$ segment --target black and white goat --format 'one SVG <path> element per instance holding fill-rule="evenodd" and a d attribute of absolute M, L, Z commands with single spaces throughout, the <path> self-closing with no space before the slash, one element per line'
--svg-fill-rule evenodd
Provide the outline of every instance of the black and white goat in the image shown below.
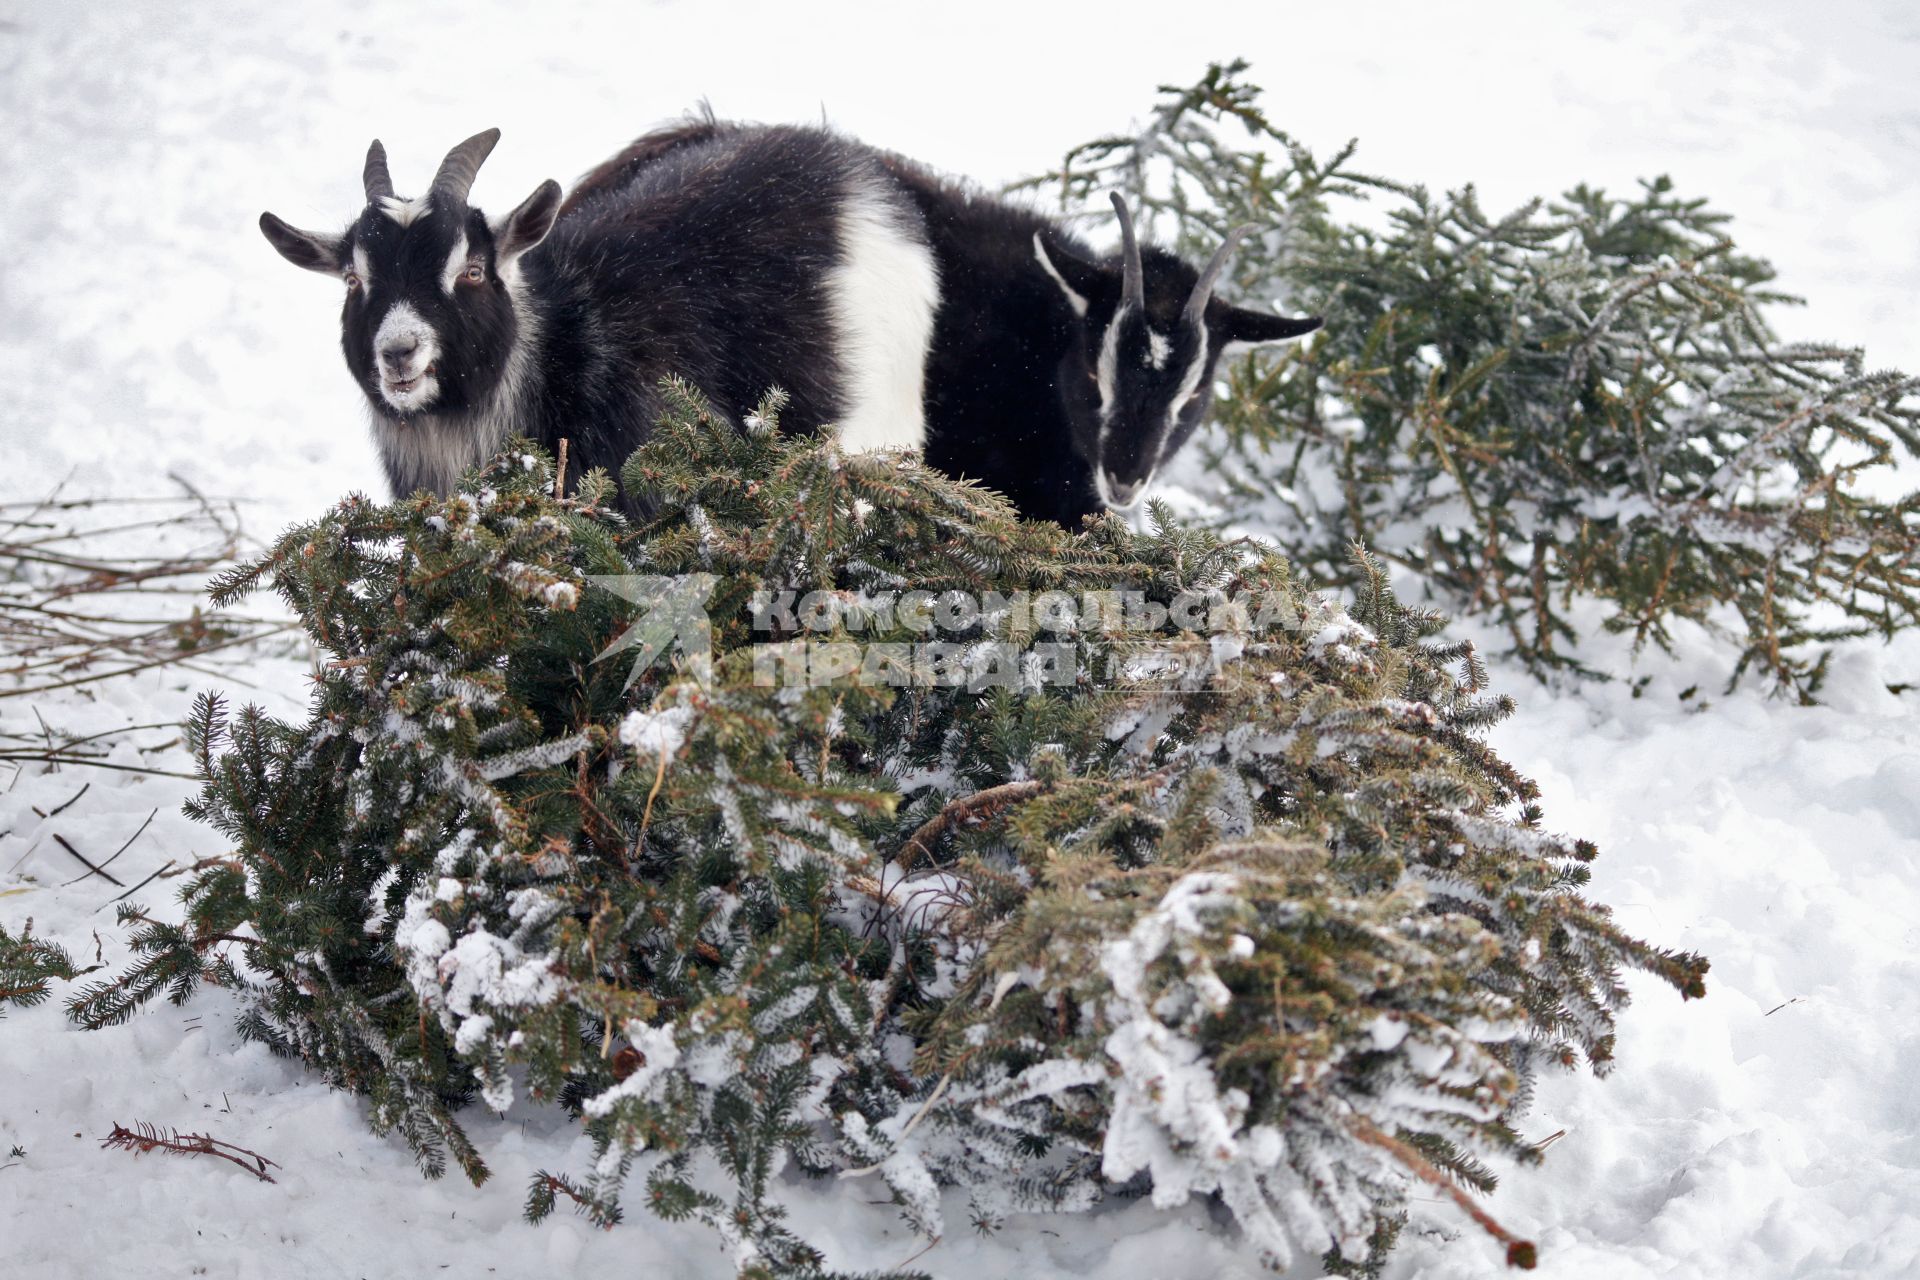
<path fill-rule="evenodd" d="M 1070 528 L 1104 507 L 1128 508 L 1139 500 L 1156 473 L 1186 442 L 1210 410 L 1215 371 L 1226 345 L 1293 339 L 1320 328 L 1320 318 L 1291 319 L 1230 305 L 1212 294 L 1225 263 L 1246 228 L 1237 228 L 1200 271 L 1168 251 L 1138 245 L 1127 206 L 1116 193 L 1113 199 L 1123 238 L 1119 256 L 1104 260 L 1054 220 L 1016 204 L 970 191 L 896 157 L 885 158 L 889 169 L 913 197 L 925 221 L 940 272 L 942 292 L 927 376 L 925 457 L 944 472 L 976 478 L 1008 494 L 1025 515 L 1054 519 Z"/>
<path fill-rule="evenodd" d="M 492 129 L 454 147 L 422 197 L 396 196 L 381 143 L 369 148 L 363 175 L 367 206 L 343 234 L 306 232 L 264 213 L 261 231 L 288 261 L 345 281 L 342 340 L 347 363 L 372 408 L 375 439 L 396 496 L 426 488 L 442 493 L 517 433 L 553 446 L 570 439 L 573 476 L 597 465 L 615 471 L 659 419 L 659 378 L 676 373 L 700 387 L 720 410 L 738 418 L 775 385 L 791 396 L 784 422 L 799 431 L 837 422 L 852 447 L 919 442 L 924 367 L 938 298 L 936 267 L 917 211 L 868 149 L 820 130 L 774 127 L 682 139 L 635 164 L 618 155 L 564 205 L 560 186 L 549 180 L 505 217 L 491 222 L 467 202 L 476 173 L 500 136 Z"/>
<path fill-rule="evenodd" d="M 914 422 L 883 441 L 919 445 L 928 463 L 952 475 L 974 478 L 1008 495 L 1024 514 L 1072 526 L 1106 506 L 1126 507 L 1138 501 L 1158 469 L 1184 445 L 1210 409 L 1215 370 L 1226 345 L 1293 339 L 1320 328 L 1319 318 L 1290 319 L 1234 306 L 1212 296 L 1222 268 L 1243 231 L 1232 232 L 1204 269 L 1197 270 L 1172 253 L 1138 245 L 1125 202 L 1113 198 L 1123 234 L 1120 254 L 1104 259 L 1049 217 L 943 178 L 904 157 L 873 152 L 916 204 L 937 263 L 940 293 L 926 375 L 923 436 L 909 438 Z M 683 148 L 765 128 L 716 120 L 699 117 L 645 135 L 583 179 L 570 200 L 589 198 Z"/>

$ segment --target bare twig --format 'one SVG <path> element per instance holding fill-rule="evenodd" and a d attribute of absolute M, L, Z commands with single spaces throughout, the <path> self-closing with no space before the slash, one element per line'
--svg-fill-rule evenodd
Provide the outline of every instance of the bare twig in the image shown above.
<path fill-rule="evenodd" d="M 275 1179 L 266 1172 L 269 1167 L 280 1167 L 277 1163 L 247 1149 L 214 1138 L 206 1134 L 182 1134 L 176 1130 L 164 1130 L 145 1122 L 137 1122 L 131 1130 L 116 1123 L 108 1136 L 100 1140 L 103 1149 L 111 1148 L 125 1150 L 137 1155 L 157 1150 L 187 1156 L 207 1155 L 226 1160 L 242 1168 L 263 1182 L 274 1183 Z"/>
<path fill-rule="evenodd" d="M 118 887 L 124 888 L 125 884 L 105 871 L 79 852 L 64 836 L 54 833 L 52 838 L 76 859 L 89 868 L 89 875 L 99 875 Z M 85 879 L 90 877 L 84 876 L 78 879 Z"/>
<path fill-rule="evenodd" d="M 153 809 L 134 834 L 127 839 L 116 851 L 97 868 L 95 872 L 90 872 L 89 875 L 97 873 L 103 876 L 107 875 L 105 868 L 110 865 L 131 846 L 148 827 L 157 815 L 158 809 Z M 70 885 L 90 877 L 87 874 L 66 883 Z"/>
<path fill-rule="evenodd" d="M 254 642 L 291 629 L 294 624 L 288 623 L 214 645 L 205 646 L 173 655 L 72 679 L 13 689 L 0 690 L 0 698 L 19 696 L 79 686 L 172 664 L 208 653 Z"/>
<path fill-rule="evenodd" d="M 286 620 L 206 611 L 197 603 L 168 618 L 168 607 L 117 608 L 130 597 L 201 596 L 207 576 L 231 560 L 245 540 L 234 501 L 216 502 L 177 476 L 183 494 L 152 499 L 64 499 L 61 488 L 33 503 L 0 503 L 0 678 L 13 677 L 0 688 L 0 698 L 27 696 L 81 686 L 170 665 L 205 672 L 206 656 L 274 635 L 288 628 Z M 72 607 L 67 602 L 78 597 L 106 597 L 100 604 Z"/>
<path fill-rule="evenodd" d="M 136 885 L 95 909 L 96 913 L 127 898 L 157 878 L 171 878 L 200 871 L 215 865 L 234 866 L 235 859 L 216 856 L 203 858 L 181 867 L 172 859 Z"/>
<path fill-rule="evenodd" d="M 199 774 L 141 766 L 114 763 L 98 757 L 68 754 L 58 751 L 21 751 L 10 749 L 0 749 L 0 762 L 21 765 L 36 763 L 83 766 L 123 772 L 198 780 Z"/>
<path fill-rule="evenodd" d="M 70 798 L 50 811 L 43 813 L 36 808 L 35 812 L 44 818 L 50 818 L 64 812 L 80 799 L 90 788 L 92 782 L 87 782 Z"/>
<path fill-rule="evenodd" d="M 165 875 L 176 865 L 174 860 L 169 859 L 164 865 L 140 882 L 96 909 L 96 913 L 100 910 L 124 900 L 154 880 Z"/>

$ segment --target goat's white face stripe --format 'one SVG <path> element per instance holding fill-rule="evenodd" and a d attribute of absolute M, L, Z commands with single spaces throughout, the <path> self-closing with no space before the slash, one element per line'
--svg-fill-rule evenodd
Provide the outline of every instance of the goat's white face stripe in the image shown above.
<path fill-rule="evenodd" d="M 1165 335 L 1148 329 L 1148 358 L 1150 366 L 1156 370 L 1164 370 L 1171 353 L 1171 343 Z"/>
<path fill-rule="evenodd" d="M 1170 400 L 1166 428 L 1168 432 L 1172 431 L 1182 410 L 1197 391 L 1207 365 L 1207 349 L 1204 341 L 1197 346 L 1195 354 L 1173 396 Z M 1156 457 L 1155 466 L 1159 464 L 1160 459 Z"/>
<path fill-rule="evenodd" d="M 1198 390 L 1208 364 L 1208 349 L 1204 339 L 1199 345 L 1167 403 L 1167 413 L 1153 446 L 1153 453 L 1139 481 L 1121 489 L 1102 464 L 1093 468 L 1096 492 L 1104 506 L 1127 509 L 1137 504 L 1152 482 L 1163 462 L 1180 414 Z M 1116 314 L 1105 335 L 1097 371 L 1102 401 L 1102 423 L 1100 431 L 1100 452 L 1103 457 L 1113 411 L 1113 389 L 1118 360 L 1118 330 L 1125 308 Z M 1172 354 L 1170 338 L 1148 329 L 1148 360 L 1154 369 L 1163 369 Z"/>
<path fill-rule="evenodd" d="M 462 232 L 454 244 L 444 266 L 441 281 L 443 292 L 449 295 L 453 294 L 461 275 L 467 267 L 469 258 L 469 244 L 466 234 Z"/>
<path fill-rule="evenodd" d="M 403 199 L 396 197 L 382 197 L 380 203 L 381 212 L 401 227 L 406 227 L 416 220 L 428 214 L 432 210 L 428 197 L 420 197 L 412 199 Z"/>
<path fill-rule="evenodd" d="M 1058 271 L 1045 250 L 1040 231 L 1034 233 L 1033 242 L 1036 257 L 1043 269 L 1063 292 L 1077 316 L 1084 317 L 1088 311 L 1088 300 L 1071 286 Z"/>
<path fill-rule="evenodd" d="M 401 302 L 394 305 L 383 318 L 372 340 L 374 365 L 383 398 L 396 409 L 405 414 L 429 405 L 438 393 L 437 378 L 425 372 L 438 358 L 436 333 L 408 303 Z M 410 338 L 414 341 L 413 349 L 398 369 L 389 369 L 381 358 L 382 350 L 405 345 Z M 396 387 L 396 383 L 405 384 L 404 389 Z"/>
<path fill-rule="evenodd" d="M 370 286 L 372 282 L 369 259 L 363 246 L 356 245 L 353 250 L 353 269 L 364 287 Z"/>
<path fill-rule="evenodd" d="M 1101 434 L 1103 442 L 1117 402 L 1117 377 L 1119 336 L 1123 320 L 1129 313 L 1129 308 L 1124 305 L 1115 312 L 1106 329 L 1096 367 L 1096 383 L 1100 398 Z"/>

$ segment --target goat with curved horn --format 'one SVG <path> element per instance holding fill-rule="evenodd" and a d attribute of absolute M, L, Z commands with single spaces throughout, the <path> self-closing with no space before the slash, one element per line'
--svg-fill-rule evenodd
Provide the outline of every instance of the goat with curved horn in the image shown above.
<path fill-rule="evenodd" d="M 596 468 L 614 475 L 669 409 L 662 383 L 671 374 L 701 389 L 719 415 L 740 422 L 777 386 L 787 393 L 784 428 L 806 433 L 834 423 L 848 448 L 920 444 L 925 358 L 938 301 L 938 276 L 916 212 L 872 150 L 821 130 L 727 129 L 692 121 L 609 161 L 614 172 L 564 209 L 559 183 L 543 182 L 517 206 L 492 219 L 467 202 L 477 174 L 501 135 L 491 128 L 453 147 L 420 197 L 396 200 L 383 146 L 373 142 L 362 168 L 368 202 L 344 233 L 305 232 L 265 213 L 261 231 L 287 260 L 342 283 L 341 351 L 370 409 L 375 442 L 396 497 L 425 488 L 444 495 L 519 434 L 569 458 L 568 485 Z M 645 496 L 628 492 L 621 503 L 630 516 L 644 513 Z"/>
<path fill-rule="evenodd" d="M 465 203 L 480 167 L 500 139 L 500 129 L 492 128 L 472 136 L 450 150 L 437 171 L 431 187 L 433 192 L 442 194 L 459 204 Z"/>
<path fill-rule="evenodd" d="M 1231 229 L 1199 275 L 1183 309 L 1183 322 L 1193 325 L 1203 325 L 1208 303 L 1226 263 L 1239 244 L 1254 228 L 1249 224 L 1242 224 Z"/>
<path fill-rule="evenodd" d="M 369 204 L 396 196 L 389 173 L 386 153 L 380 140 L 374 139 L 369 147 L 363 169 L 363 181 L 367 200 Z"/>
<path fill-rule="evenodd" d="M 1123 198 L 1117 191 L 1110 195 L 1118 219 L 1122 238 L 1123 264 L 1122 301 L 1125 306 L 1145 310 L 1144 273 L 1140 252 L 1130 212 Z"/>
<path fill-rule="evenodd" d="M 1060 228 L 1005 210 L 1006 231 L 982 229 L 975 236 L 1019 234 L 1032 240 L 1040 268 L 1064 297 L 1063 313 L 1036 323 L 1022 342 L 1031 350 L 1060 343 L 1053 333 L 1068 335 L 1047 369 L 1050 386 L 1015 390 L 995 383 L 995 394 L 967 407 L 984 421 L 1005 422 L 1008 405 L 1059 405 L 1065 431 L 1036 423 L 1011 434 L 1022 443 L 1019 459 L 1008 458 L 1007 469 L 1037 470 L 1030 441 L 1056 435 L 1069 450 L 1047 467 L 1044 479 L 1015 496 L 1030 515 L 1044 511 L 1069 526 L 1103 507 L 1126 508 L 1138 502 L 1156 473 L 1180 450 L 1209 412 L 1218 361 L 1229 344 L 1283 341 L 1320 328 L 1320 318 L 1287 318 L 1235 306 L 1214 296 L 1229 259 L 1253 228 L 1235 227 L 1200 271 L 1173 253 L 1141 243 L 1127 202 L 1117 192 L 1111 197 L 1121 239 L 1117 260 L 1097 261 Z M 929 420 L 928 461 L 994 482 L 999 477 L 947 449 L 940 437 L 948 422 Z M 948 374 L 941 364 L 943 344 L 937 339 L 928 385 L 986 379 L 988 375 L 971 368 Z M 955 420 L 954 433 L 968 432 L 969 448 L 989 448 L 976 431 Z M 983 256 L 978 246 L 965 244 L 951 253 L 956 260 Z M 998 317 L 955 321 L 979 329 L 1006 322 Z M 942 316 L 962 317 L 967 308 L 943 302 Z M 976 202 L 968 207 L 972 222 L 987 227 Z"/>

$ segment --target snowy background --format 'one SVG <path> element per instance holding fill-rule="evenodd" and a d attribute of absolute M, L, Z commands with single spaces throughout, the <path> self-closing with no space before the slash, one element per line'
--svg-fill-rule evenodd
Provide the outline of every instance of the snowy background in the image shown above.
<path fill-rule="evenodd" d="M 359 400 L 337 354 L 337 287 L 284 265 L 254 228 L 263 207 L 304 226 L 341 226 L 360 203 L 359 166 L 368 138 L 385 139 L 401 189 L 421 183 L 450 143 L 490 124 L 506 134 L 474 191 L 482 207 L 506 207 L 550 175 L 568 181 L 645 128 L 708 97 L 722 115 L 833 123 L 872 142 L 993 184 L 1047 167 L 1070 145 L 1141 117 L 1161 82 L 1189 83 L 1210 60 L 1247 57 L 1274 118 L 1320 151 L 1358 135 L 1365 167 L 1439 187 L 1474 181 L 1494 208 L 1583 181 L 1622 189 L 1661 171 L 1737 216 L 1735 234 L 1812 304 L 1782 318 L 1787 334 L 1865 344 L 1871 365 L 1920 365 L 1920 10 L 1900 0 L 1317 6 L 1262 3 L 1155 6 L 708 4 L 528 6 L 497 0 L 300 4 L 0 3 L 0 501 L 38 497 L 65 478 L 71 494 L 164 493 L 169 472 L 244 503 L 248 528 L 261 537 L 379 479 Z M 1643 937 L 1711 956 L 1710 999 L 1688 1007 L 1650 984 L 1623 1022 L 1615 1076 L 1548 1080 L 1527 1131 L 1566 1134 L 1492 1199 L 1495 1215 L 1540 1243 L 1546 1277 L 1906 1276 L 1920 1270 L 1920 699 L 1885 686 L 1920 679 L 1920 641 L 1847 651 L 1822 709 L 1719 694 L 1727 654 L 1693 638 L 1679 658 L 1642 660 L 1648 682 L 1546 692 L 1512 669 L 1496 675 L 1524 704 L 1495 745 L 1543 784 L 1550 823 L 1599 841 L 1596 890 Z M 0 1153 L 0 1231 L 13 1275 L 417 1275 L 724 1276 L 717 1239 L 634 1214 L 610 1235 L 563 1216 L 537 1229 L 517 1221 L 528 1174 L 586 1162 L 571 1126 L 547 1112 L 470 1121 L 497 1180 L 486 1189 L 421 1182 L 404 1147 L 369 1136 L 358 1104 L 234 1038 L 219 996 L 96 1034 L 67 1032 L 56 1006 L 0 1020 Z M 224 851 L 177 811 L 190 783 L 131 774 L 0 772 L 0 918 L 116 959 L 102 882 L 86 881 L 50 836 L 102 854 L 159 814 L 114 868 L 129 884 L 166 863 Z M 936 1275 L 1257 1275 L 1235 1236 L 1197 1207 L 1170 1216 L 1134 1206 L 1080 1219 L 1019 1221 L 989 1240 L 956 1231 L 914 1263 Z M 0 699 L 0 732 L 45 720 L 73 733 L 176 719 L 208 677 L 177 671 L 58 697 Z M 798 1228 L 846 1268 L 898 1266 L 922 1248 L 860 1184 L 791 1187 Z M 284 1166 L 271 1187 L 218 1163 L 104 1153 L 92 1139 L 134 1119 L 212 1131 Z M 1498 1255 L 1471 1227 L 1456 1242 L 1411 1235 L 1390 1269 L 1393 1277 L 1489 1275 Z M 303 657 L 258 660 L 233 692 L 292 714 L 305 693 Z M 93 786 L 73 810 L 42 819 L 84 782 Z"/>

